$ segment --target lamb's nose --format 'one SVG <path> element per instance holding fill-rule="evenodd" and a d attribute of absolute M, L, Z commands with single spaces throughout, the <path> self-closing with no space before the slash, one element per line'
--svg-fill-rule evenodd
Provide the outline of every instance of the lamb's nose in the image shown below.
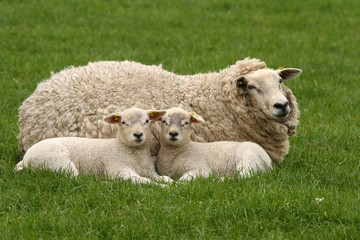
<path fill-rule="evenodd" d="M 284 111 L 286 107 L 287 107 L 289 103 L 287 102 L 283 103 L 284 104 L 280 103 L 276 103 L 274 104 L 274 108 L 281 110 L 283 110 Z"/>
<path fill-rule="evenodd" d="M 142 136 L 143 136 L 143 133 L 135 133 L 133 135 L 138 139 L 136 140 L 140 141 Z"/>
<path fill-rule="evenodd" d="M 178 136 L 178 132 L 169 132 L 169 133 L 171 136 L 171 137 L 175 138 L 174 137 Z"/>

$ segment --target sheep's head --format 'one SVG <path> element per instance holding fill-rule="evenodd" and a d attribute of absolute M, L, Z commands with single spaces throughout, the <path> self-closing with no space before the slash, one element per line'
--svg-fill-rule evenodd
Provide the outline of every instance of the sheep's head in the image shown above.
<path fill-rule="evenodd" d="M 144 110 L 137 108 L 131 108 L 119 113 L 113 113 L 105 117 L 104 121 L 111 124 L 119 124 L 119 137 L 123 143 L 129 146 L 140 146 L 147 142 L 150 132 L 148 126 L 151 120 L 156 120 L 162 117 L 166 112 L 157 110 Z"/>
<path fill-rule="evenodd" d="M 185 144 L 190 141 L 191 129 L 191 124 L 196 123 L 201 123 L 205 121 L 195 113 L 192 112 L 190 113 L 180 108 L 172 108 L 167 110 L 165 115 L 161 119 L 162 123 L 161 132 L 161 139 L 162 143 L 169 145 L 178 146 Z"/>
<path fill-rule="evenodd" d="M 287 119 L 291 111 L 288 100 L 286 97 L 282 88 L 282 82 L 292 79 L 300 75 L 302 71 L 300 69 L 292 68 L 284 68 L 276 70 L 270 69 L 261 69 L 239 77 L 234 80 L 233 82 L 236 88 L 240 91 L 245 91 L 248 97 L 250 102 L 254 108 L 261 110 L 266 116 L 273 118 L 279 121 L 283 121 Z"/>

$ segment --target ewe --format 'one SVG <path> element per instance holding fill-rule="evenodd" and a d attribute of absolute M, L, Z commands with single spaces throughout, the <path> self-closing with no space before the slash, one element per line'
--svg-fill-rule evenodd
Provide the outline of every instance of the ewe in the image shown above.
<path fill-rule="evenodd" d="M 150 133 L 148 125 L 150 120 L 155 120 L 164 115 L 165 111 L 148 110 L 148 111 L 136 108 L 132 108 L 119 113 L 114 113 L 107 116 L 103 119 L 108 123 L 118 125 L 118 133 L 117 138 L 111 139 L 96 139 L 69 137 L 46 139 L 32 146 L 26 153 L 22 161 L 17 164 L 16 170 L 21 171 L 24 167 L 47 168 L 55 171 L 61 170 L 76 176 L 81 172 L 87 174 L 92 172 L 98 174 L 105 174 L 112 178 L 119 177 L 125 179 L 130 179 L 135 183 L 149 183 L 151 178 L 158 180 L 171 181 L 168 177 L 161 177 L 156 173 L 153 159 L 150 154 L 149 137 Z"/>
<path fill-rule="evenodd" d="M 282 83 L 299 75 L 301 70 L 292 68 L 275 70 L 266 68 L 266 64 L 256 59 L 246 58 L 218 72 L 203 73 L 192 75 L 178 75 L 167 71 L 158 66 L 148 66 L 135 62 L 124 61 L 120 62 L 111 61 L 90 63 L 86 66 L 66 69 L 51 76 L 51 78 L 39 84 L 33 94 L 23 102 L 19 109 L 20 143 L 20 148 L 24 152 L 40 140 L 53 137 L 76 137 L 109 138 L 115 137 L 117 129 L 101 121 L 101 117 L 119 109 L 123 110 L 134 106 L 145 109 L 167 109 L 173 107 L 181 107 L 188 111 L 195 111 L 207 120 L 206 126 L 193 126 L 192 140 L 199 142 L 228 141 L 234 141 L 238 142 L 249 141 L 254 142 L 262 146 L 270 156 L 273 162 L 281 162 L 289 150 L 289 136 L 295 135 L 299 112 L 295 98 L 290 89 Z M 151 152 L 155 157 L 160 146 L 158 141 L 160 126 L 154 126 L 152 132 L 155 137 L 151 142 Z"/>
<path fill-rule="evenodd" d="M 200 175 L 207 177 L 210 173 L 214 172 L 221 176 L 234 176 L 238 171 L 241 176 L 248 176 L 259 171 L 263 172 L 272 167 L 272 163 L 270 158 L 263 148 L 256 144 L 251 142 L 227 142 L 227 141 L 207 143 L 192 142 L 190 139 L 191 131 L 190 125 L 194 123 L 204 122 L 204 120 L 195 113 L 191 113 L 179 108 L 170 108 L 162 118 L 162 124 L 160 142 L 161 145 L 156 163 L 156 168 L 161 175 L 166 175 L 172 178 L 180 176 L 180 180 L 189 180 Z"/>

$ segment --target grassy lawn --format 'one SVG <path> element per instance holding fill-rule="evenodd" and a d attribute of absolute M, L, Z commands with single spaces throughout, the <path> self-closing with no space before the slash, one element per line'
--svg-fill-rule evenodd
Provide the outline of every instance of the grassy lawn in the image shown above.
<path fill-rule="evenodd" d="M 360 239 L 360 57 L 360 6 L 357 0 L 301 1 L 220 0 L 154 1 L 128 0 L 124 1 L 76 0 L 55 1 L 37 0 L 1 0 L 0 6 L 0 239 L 252 239 Z M 220 70 L 247 56 L 263 59 L 271 67 L 298 67 L 304 71 L 300 77 L 286 83 L 297 97 L 301 112 L 300 123 L 296 136 L 291 139 L 291 149 L 284 161 L 271 172 L 248 179 L 234 178 L 221 181 L 214 177 L 164 188 L 153 185 L 134 185 L 129 182 L 93 176 L 81 176 L 76 179 L 46 171 L 25 171 L 17 174 L 12 170 L 21 157 L 18 149 L 18 106 L 35 90 L 37 83 L 49 77 L 51 72 L 57 72 L 70 65 L 77 66 L 100 60 L 133 60 L 148 64 L 162 64 L 165 69 L 181 74 L 188 74 Z"/>

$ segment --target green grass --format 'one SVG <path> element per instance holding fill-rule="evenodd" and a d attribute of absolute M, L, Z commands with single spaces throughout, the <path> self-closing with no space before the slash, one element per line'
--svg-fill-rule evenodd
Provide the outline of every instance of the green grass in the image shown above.
<path fill-rule="evenodd" d="M 302 1 L 219 0 L 163 1 L 112 1 L 86 0 L 82 1 L 4 0 L 0 2 L 0 79 L 0 239 L 110 239 L 301 239 L 360 239 L 360 135 L 360 67 L 360 35 L 357 30 L 360 25 L 360 6 L 356 0 Z M 86 65 L 89 61 L 110 60 L 133 60 L 148 64 L 162 64 L 165 69 L 181 74 L 216 71 L 248 56 L 260 58 L 271 67 L 298 67 L 304 71 L 300 77 L 286 83 L 297 97 L 302 114 L 296 137 L 291 138 L 291 149 L 284 161 L 271 172 L 248 179 L 227 179 L 223 182 L 213 177 L 165 188 L 151 185 L 134 185 L 129 182 L 92 176 L 81 176 L 76 179 L 46 171 L 26 171 L 16 174 L 13 169 L 20 156 L 18 145 L 17 108 L 35 90 L 37 83 L 49 77 L 51 72 L 56 72 L 70 65 Z M 315 198 L 325 198 L 321 203 Z"/>

